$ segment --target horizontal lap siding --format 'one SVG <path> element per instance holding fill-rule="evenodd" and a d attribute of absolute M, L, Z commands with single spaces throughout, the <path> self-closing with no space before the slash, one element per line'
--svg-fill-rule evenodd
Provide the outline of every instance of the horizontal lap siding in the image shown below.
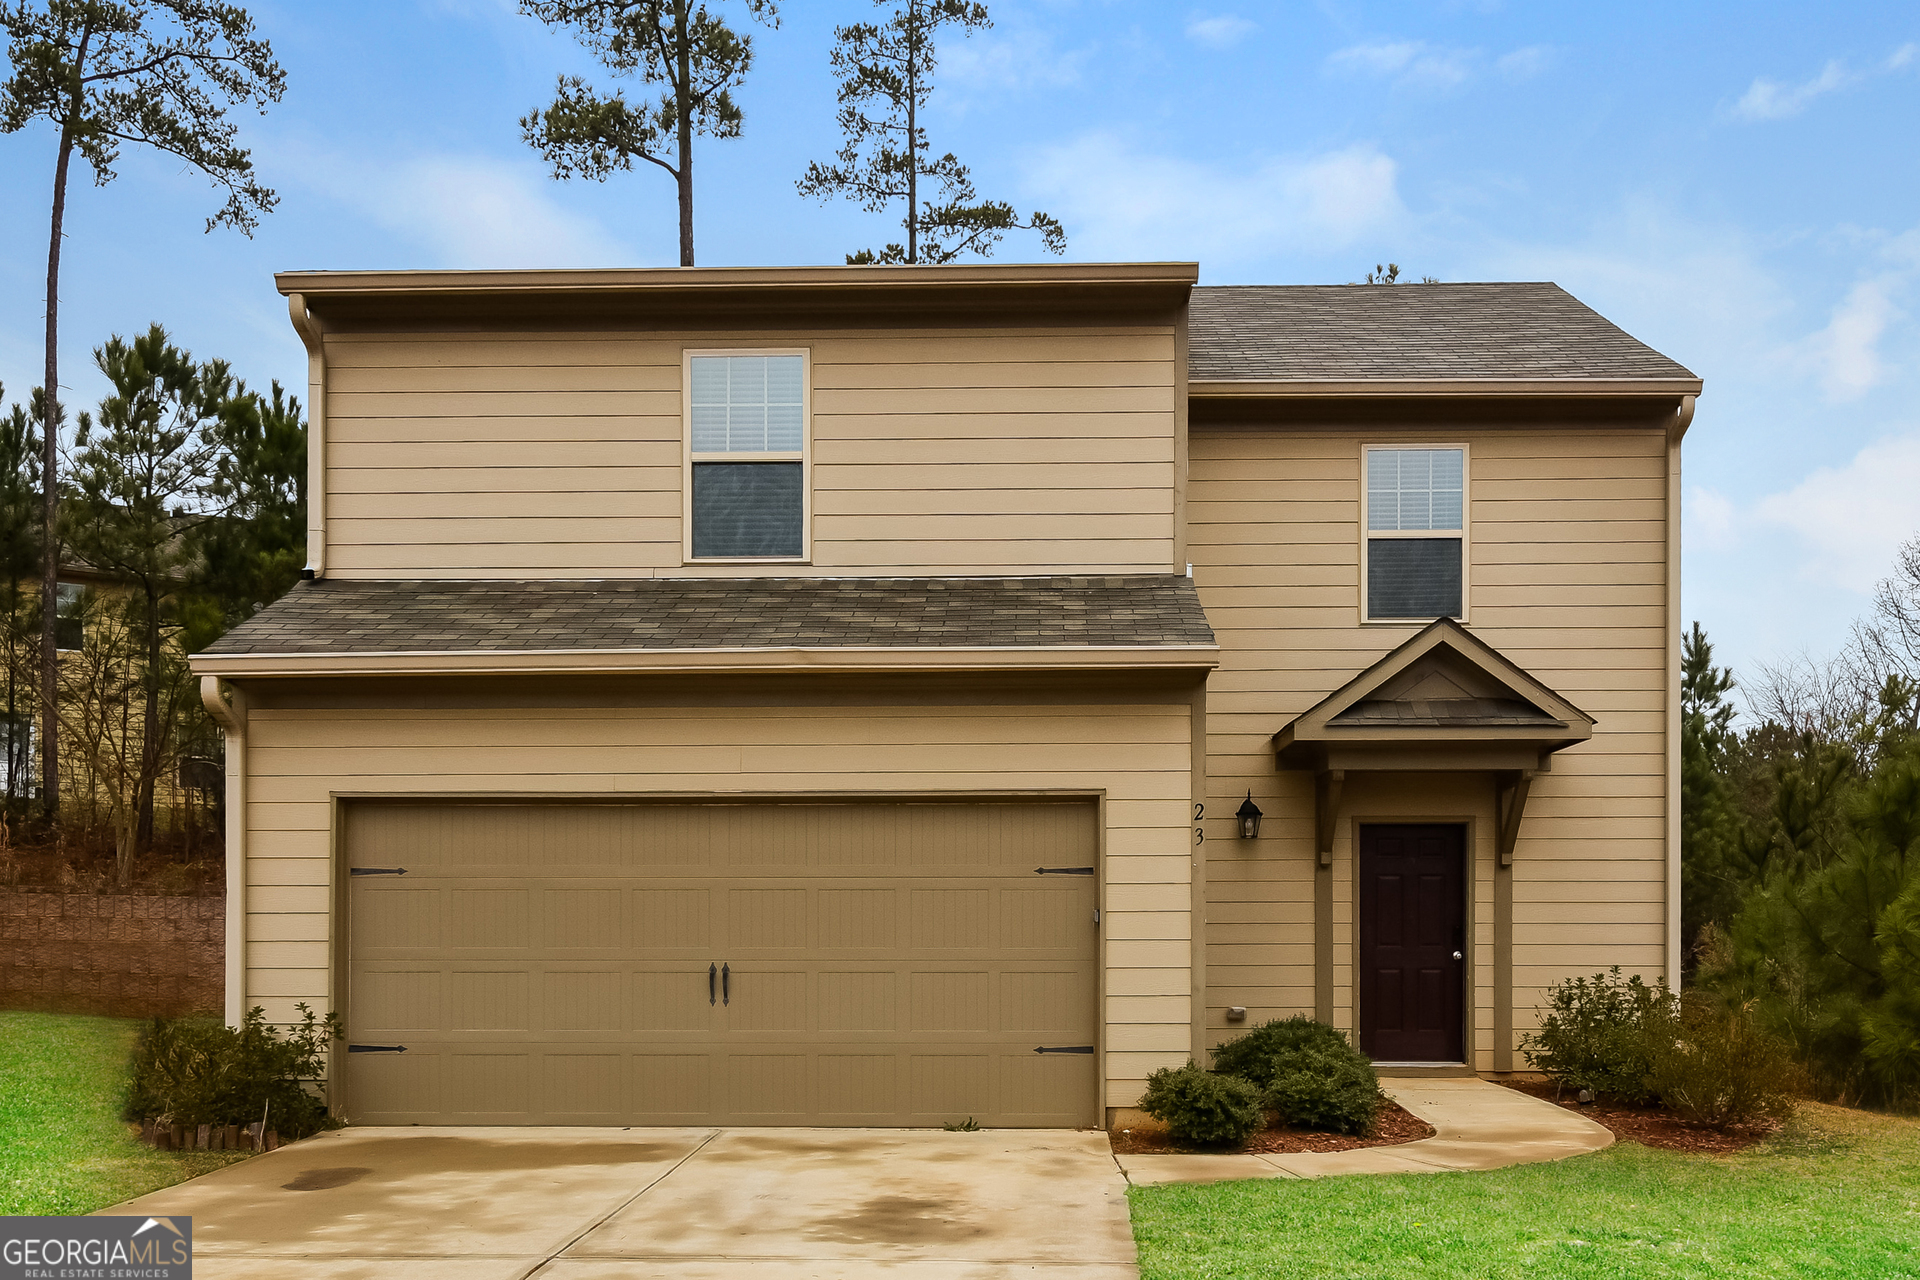
<path fill-rule="evenodd" d="M 683 574 L 681 353 L 684 347 L 811 347 L 813 559 L 779 573 L 1000 574 L 1169 571 L 1174 569 L 1175 341 L 1172 329 L 1005 329 L 990 332 L 718 333 L 667 338 L 610 334 L 328 335 L 327 568 L 334 577 L 584 577 Z M 767 566 L 702 565 L 698 573 L 766 573 Z"/>
<path fill-rule="evenodd" d="M 1105 966 L 1108 1054 L 1107 1105 L 1132 1105 L 1149 1070 L 1185 1061 L 1190 1037 L 1187 812 L 1191 762 L 1189 705 L 1036 706 L 655 708 L 640 710 L 447 709 L 433 710 L 261 709 L 252 715 L 248 748 L 247 1001 L 265 1006 L 270 1020 L 287 1021 L 297 1000 L 325 1011 L 331 992 L 332 802 L 335 793 L 434 794 L 896 793 L 925 795 L 1075 789 L 1104 794 Z"/>
<path fill-rule="evenodd" d="M 1276 773 L 1268 741 L 1278 729 L 1406 639 L 1413 628 L 1359 626 L 1359 498 L 1361 445 L 1466 441 L 1470 450 L 1469 629 L 1600 721 L 1592 741 L 1560 753 L 1534 785 L 1513 868 L 1515 1028 L 1530 1028 L 1541 989 L 1562 977 L 1615 965 L 1652 976 L 1664 972 L 1667 659 L 1665 441 L 1660 432 L 1586 425 L 1534 431 L 1195 432 L 1188 494 L 1189 550 L 1203 602 L 1222 645 L 1222 666 L 1209 681 L 1207 1008 L 1210 1044 L 1226 1035 L 1225 1006 L 1248 1005 L 1250 1020 L 1314 1009 L 1312 791 L 1308 775 Z M 1472 816 L 1477 836 L 1472 935 L 1474 1049 L 1478 1066 L 1492 1064 L 1492 801 L 1485 781 L 1349 779 L 1335 848 L 1334 1010 L 1346 1026 L 1354 1016 L 1351 816 Z M 1231 839 L 1231 813 L 1248 790 L 1267 813 L 1257 847 Z"/>

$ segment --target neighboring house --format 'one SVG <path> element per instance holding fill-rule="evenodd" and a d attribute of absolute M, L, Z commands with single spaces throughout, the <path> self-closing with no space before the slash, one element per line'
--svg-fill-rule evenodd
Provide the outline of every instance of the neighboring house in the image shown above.
<path fill-rule="evenodd" d="M 1507 1071 L 1545 984 L 1612 965 L 1653 978 L 1678 972 L 1678 452 L 1700 381 L 1550 284 L 1197 288 L 1192 264 L 280 275 L 312 362 L 312 578 L 194 660 L 229 738 L 229 1019 L 254 1003 L 282 1021 L 298 1000 L 345 1016 L 335 1104 L 356 1122 L 1090 1125 L 1137 1101 L 1144 1078 L 1267 1018 L 1308 1011 L 1351 1030 L 1377 1060 Z"/>

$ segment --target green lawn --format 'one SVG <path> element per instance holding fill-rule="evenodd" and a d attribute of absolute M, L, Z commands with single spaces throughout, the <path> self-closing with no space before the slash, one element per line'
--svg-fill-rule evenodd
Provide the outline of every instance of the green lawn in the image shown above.
<path fill-rule="evenodd" d="M 78 1214 L 91 1212 L 245 1158 L 244 1153 L 163 1153 L 140 1145 L 119 1117 L 128 1063 L 139 1023 L 135 1020 L 0 1011 L 0 1215 Z"/>
<path fill-rule="evenodd" d="M 1345 1177 L 1315 1181 L 1268 1181 L 1132 1189 L 1130 1197 L 1144 1280 L 1198 1277 L 1474 1277 L 1716 1277 L 1920 1277 L 1920 1123 L 1812 1105 L 1773 1140 L 1738 1156 L 1703 1159 L 1626 1143 L 1567 1161 L 1479 1174 Z"/>

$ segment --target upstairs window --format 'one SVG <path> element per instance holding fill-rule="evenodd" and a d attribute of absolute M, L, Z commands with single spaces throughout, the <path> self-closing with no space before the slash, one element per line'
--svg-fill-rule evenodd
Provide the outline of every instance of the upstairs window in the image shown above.
<path fill-rule="evenodd" d="M 1426 448 L 1366 447 L 1364 602 L 1366 621 L 1430 621 L 1439 617 L 1464 618 L 1466 452 L 1463 447 Z"/>
<path fill-rule="evenodd" d="M 55 632 L 56 649 L 76 652 L 84 647 L 83 609 L 85 588 L 81 584 L 59 583 L 57 589 Z"/>
<path fill-rule="evenodd" d="M 687 554 L 690 559 L 803 559 L 807 553 L 807 512 L 808 379 L 806 353 L 793 351 L 688 353 L 686 374 L 688 430 Z"/>

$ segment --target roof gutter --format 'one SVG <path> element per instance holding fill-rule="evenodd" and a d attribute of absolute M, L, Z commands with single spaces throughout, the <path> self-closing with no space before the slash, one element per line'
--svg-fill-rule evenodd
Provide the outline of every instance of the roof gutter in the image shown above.
<path fill-rule="evenodd" d="M 240 1027 L 245 1012 L 247 843 L 246 836 L 250 820 L 247 805 L 247 700 L 240 690 L 213 676 L 202 676 L 199 686 L 204 707 L 225 732 L 224 749 L 226 890 L 224 1000 L 225 1020 L 229 1026 Z"/>
<path fill-rule="evenodd" d="M 1104 646 L 1064 645 L 1025 647 L 899 647 L 869 646 L 661 649 L 401 651 L 374 653 L 199 654 L 191 659 L 193 670 L 205 678 L 242 675 L 261 677 L 550 675 L 555 674 L 666 674 L 903 673 L 1126 670 L 1210 670 L 1218 666 L 1218 645 Z"/>
<path fill-rule="evenodd" d="M 307 350 L 309 359 L 307 522 L 308 553 L 306 571 L 313 578 L 325 577 L 326 545 L 326 366 L 324 342 L 325 326 L 319 317 L 310 312 L 305 295 L 299 291 L 287 295 L 291 321 Z"/>
<path fill-rule="evenodd" d="M 1189 394 L 1192 399 L 1249 400 L 1340 397 L 1353 398 L 1455 397 L 1470 398 L 1535 397 L 1544 396 L 1603 397 L 1694 396 L 1703 389 L 1700 378 L 1603 379 L 1597 378 L 1546 378 L 1538 379 L 1432 379 L 1270 380 L 1239 381 L 1190 379 Z"/>

